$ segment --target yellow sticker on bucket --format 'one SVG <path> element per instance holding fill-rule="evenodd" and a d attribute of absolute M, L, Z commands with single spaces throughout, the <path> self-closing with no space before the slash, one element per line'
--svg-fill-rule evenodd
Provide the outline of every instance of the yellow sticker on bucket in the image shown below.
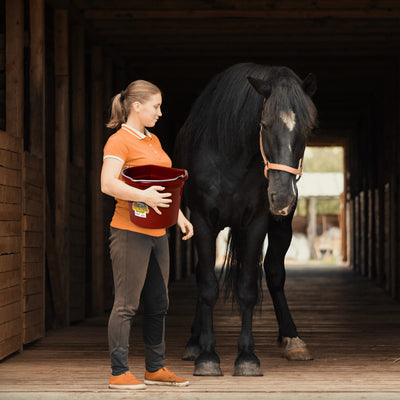
<path fill-rule="evenodd" d="M 149 213 L 149 209 L 147 205 L 145 203 L 139 202 L 132 202 L 132 209 L 137 217 L 146 218 L 148 213 Z"/>

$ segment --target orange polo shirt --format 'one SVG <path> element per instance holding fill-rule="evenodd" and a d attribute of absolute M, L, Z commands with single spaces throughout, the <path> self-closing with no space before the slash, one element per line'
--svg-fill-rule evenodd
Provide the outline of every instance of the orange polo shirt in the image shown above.
<path fill-rule="evenodd" d="M 104 148 L 103 159 L 112 158 L 120 160 L 122 164 L 121 172 L 126 167 L 132 167 L 150 164 L 167 167 L 173 166 L 171 160 L 162 148 L 161 144 L 157 136 L 145 130 L 145 135 L 128 126 L 124 123 L 120 129 L 109 138 Z M 134 224 L 130 219 L 128 201 L 115 198 L 116 202 L 115 211 L 110 226 L 117 228 L 127 230 L 158 237 L 163 235 L 167 232 L 165 228 L 157 229 L 152 229 L 140 227 Z M 118 179 L 122 180 L 121 173 Z"/>

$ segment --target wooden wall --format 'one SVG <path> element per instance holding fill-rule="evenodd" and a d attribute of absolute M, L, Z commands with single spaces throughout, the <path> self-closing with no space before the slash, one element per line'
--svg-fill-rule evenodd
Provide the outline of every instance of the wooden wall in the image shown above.
<path fill-rule="evenodd" d="M 22 1 L 7 1 L 6 12 L 6 45 L 5 49 L 6 63 L 5 69 L 7 78 L 6 93 L 6 121 L 5 125 L 6 131 L 0 131 L 0 238 L 0 359 L 11 353 L 22 349 L 23 337 L 23 317 L 22 313 L 23 305 L 22 256 L 22 203 L 23 199 L 22 192 L 23 111 L 24 85 L 23 53 L 24 23 L 24 13 Z"/>
<path fill-rule="evenodd" d="M 379 78 L 370 82 L 376 87 L 367 99 L 364 109 L 359 118 L 355 134 L 351 138 L 349 151 L 351 155 L 347 167 L 350 172 L 349 183 L 348 204 L 351 222 L 350 226 L 351 244 L 350 262 L 354 270 L 374 281 L 391 295 L 394 299 L 400 300 L 399 230 L 400 218 L 398 206 L 400 200 L 399 137 L 400 124 L 399 119 L 399 100 L 400 80 L 399 59 L 395 57 L 387 61 L 385 68 L 385 73 L 379 73 Z"/>

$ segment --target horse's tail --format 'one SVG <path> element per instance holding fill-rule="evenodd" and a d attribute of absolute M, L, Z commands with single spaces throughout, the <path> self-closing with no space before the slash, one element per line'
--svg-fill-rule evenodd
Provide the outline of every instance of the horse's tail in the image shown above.
<path fill-rule="evenodd" d="M 231 228 L 228 237 L 225 258 L 221 271 L 219 279 L 222 281 L 224 297 L 225 301 L 231 297 L 232 297 L 232 301 L 238 301 L 237 284 L 241 276 L 243 248 L 243 244 L 240 239 L 239 230 L 237 229 Z M 262 284 L 263 278 L 263 272 L 262 263 L 263 259 L 262 248 L 261 248 L 256 269 L 254 272 L 257 276 L 257 296 L 258 303 L 262 304 L 263 296 Z"/>

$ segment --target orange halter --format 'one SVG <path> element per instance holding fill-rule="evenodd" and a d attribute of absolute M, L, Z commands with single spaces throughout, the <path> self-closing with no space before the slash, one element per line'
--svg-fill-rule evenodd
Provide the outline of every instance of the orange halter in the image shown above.
<path fill-rule="evenodd" d="M 265 178 L 268 179 L 268 170 L 272 169 L 273 170 L 279 170 L 287 172 L 298 176 L 296 180 L 297 181 L 299 180 L 302 174 L 304 156 L 300 159 L 299 163 L 299 167 L 296 169 L 292 167 L 283 164 L 271 163 L 267 160 L 263 147 L 262 138 L 262 128 L 261 126 L 260 133 L 260 149 L 264 162 L 265 166 L 264 171 Z"/>

